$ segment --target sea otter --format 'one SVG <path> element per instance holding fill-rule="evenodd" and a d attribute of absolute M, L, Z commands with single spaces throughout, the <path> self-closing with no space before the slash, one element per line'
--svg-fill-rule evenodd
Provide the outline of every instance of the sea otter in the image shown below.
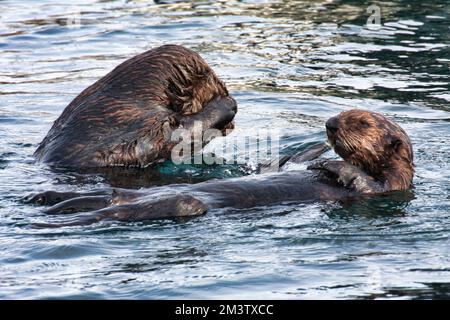
<path fill-rule="evenodd" d="M 136 56 L 122 63 L 109 73 L 79 94 L 65 109 L 36 150 L 35 155 L 38 160 L 60 167 L 85 168 L 120 166 L 144 167 L 169 158 L 172 148 L 177 142 L 171 140 L 171 133 L 178 128 L 193 130 L 195 122 L 202 122 L 203 130 L 212 129 L 224 130 L 233 128 L 233 119 L 237 110 L 236 102 L 229 94 L 225 85 L 203 59 L 195 52 L 179 45 L 164 45 Z"/>
<path fill-rule="evenodd" d="M 60 224 L 42 225 L 48 227 L 70 225 L 87 224 L 106 219 L 125 221 L 133 221 L 202 215 L 210 209 L 227 207 L 244 208 L 277 204 L 285 202 L 298 202 L 324 200 L 334 200 L 408 189 L 411 185 L 414 172 L 413 152 L 410 140 L 401 127 L 378 113 L 354 109 L 342 113 L 326 121 L 326 130 L 329 144 L 345 161 L 326 160 L 313 163 L 309 166 L 308 170 L 266 174 L 223 180 L 213 180 L 192 185 L 182 184 L 138 190 L 116 189 L 104 190 L 88 193 L 68 193 L 48 192 L 30 196 L 28 200 L 35 203 L 55 204 L 46 211 L 49 214 L 71 213 L 85 211 L 91 212 L 74 215 L 72 220 Z M 298 161 L 311 160 L 314 152 L 308 152 L 302 156 L 296 157 Z M 317 152 L 321 153 L 323 148 L 319 145 Z"/>
<path fill-rule="evenodd" d="M 405 131 L 397 124 L 389 120 L 382 115 L 378 113 L 354 109 L 340 114 L 329 119 L 326 123 L 326 130 L 329 143 L 337 154 L 346 161 L 331 161 L 319 162 L 310 166 L 309 169 L 325 170 L 330 173 L 334 173 L 345 185 L 364 193 L 379 193 L 398 190 L 406 190 L 411 186 L 414 173 L 413 150 L 411 142 Z"/>

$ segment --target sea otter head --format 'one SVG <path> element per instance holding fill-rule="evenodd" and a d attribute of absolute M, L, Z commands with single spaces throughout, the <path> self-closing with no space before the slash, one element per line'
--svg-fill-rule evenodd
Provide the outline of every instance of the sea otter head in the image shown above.
<path fill-rule="evenodd" d="M 409 137 L 401 127 L 378 113 L 355 109 L 343 112 L 336 116 L 329 119 L 326 123 L 326 129 L 328 140 L 335 152 L 345 160 L 351 163 L 376 179 L 385 183 L 392 190 L 404 190 L 410 187 L 414 173 L 413 154 L 412 146 Z"/>

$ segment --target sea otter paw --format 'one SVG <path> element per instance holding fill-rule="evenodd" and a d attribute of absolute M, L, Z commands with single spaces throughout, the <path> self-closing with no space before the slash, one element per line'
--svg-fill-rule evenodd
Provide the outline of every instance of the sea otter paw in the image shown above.
<path fill-rule="evenodd" d="M 22 198 L 22 202 L 27 204 L 44 205 L 55 205 L 62 202 L 72 199 L 77 198 L 88 196 L 88 197 L 93 196 L 104 196 L 111 195 L 111 190 L 100 190 L 88 192 L 67 192 L 47 191 L 38 193 L 34 193 L 29 195 Z"/>
<path fill-rule="evenodd" d="M 358 168 L 344 161 L 337 161 L 326 160 L 322 161 L 316 162 L 310 165 L 307 169 L 312 170 L 320 170 L 329 173 L 333 176 L 337 176 L 337 181 L 341 183 L 345 186 L 348 187 L 361 175 L 362 171 Z"/>
<path fill-rule="evenodd" d="M 354 182 L 360 177 L 362 172 L 358 168 L 354 166 L 344 162 L 345 163 L 332 164 L 330 165 L 328 170 L 333 172 L 337 172 L 338 176 L 338 182 L 342 183 L 345 187 L 349 187 L 353 189 L 354 189 Z"/>
<path fill-rule="evenodd" d="M 343 161 L 323 160 L 322 160 L 314 162 L 307 167 L 308 170 L 319 170 L 324 171 L 335 174 L 335 175 L 339 176 L 341 170 L 346 163 L 347 165 L 347 163 Z"/>
<path fill-rule="evenodd" d="M 44 191 L 46 192 L 34 193 L 27 196 L 22 199 L 23 202 L 28 204 L 45 205 L 53 205 L 60 202 L 69 199 L 72 195 L 73 197 L 73 193 L 69 193 L 52 191 Z"/>
<path fill-rule="evenodd" d="M 200 124 L 203 131 L 211 129 L 223 130 L 227 128 L 231 129 L 235 126 L 232 122 L 237 112 L 237 106 L 235 100 L 230 97 L 224 97 L 218 96 L 213 99 L 199 112 L 195 114 L 187 116 L 175 115 L 177 121 L 183 129 L 194 130 L 198 129 L 198 124 Z"/>
<path fill-rule="evenodd" d="M 309 166 L 308 169 L 313 170 L 320 170 L 332 175 L 332 177 L 337 179 L 336 181 L 346 187 L 355 191 L 366 194 L 381 193 L 385 191 L 384 185 L 376 181 L 372 177 L 365 173 L 357 167 L 345 161 L 336 161 L 326 160 L 324 161 L 316 162 Z"/>
<path fill-rule="evenodd" d="M 111 204 L 111 200 L 112 200 L 110 196 L 81 196 L 83 197 L 74 198 L 66 200 L 54 205 L 46 210 L 45 209 L 45 213 L 50 215 L 70 213 L 87 211 L 94 210 L 98 210 L 106 207 Z"/>
<path fill-rule="evenodd" d="M 327 170 L 334 173 L 339 177 L 336 179 L 346 187 L 357 192 L 367 194 L 371 194 L 382 193 L 386 191 L 385 186 L 381 183 L 377 181 L 371 176 L 367 174 L 357 167 L 347 162 L 343 161 L 329 161 L 325 166 Z"/>
<path fill-rule="evenodd" d="M 204 110 L 201 112 L 204 117 L 204 122 L 208 128 L 221 130 L 231 123 L 236 115 L 237 109 L 237 105 L 234 99 L 230 97 L 221 97 L 216 97 L 206 105 Z"/>

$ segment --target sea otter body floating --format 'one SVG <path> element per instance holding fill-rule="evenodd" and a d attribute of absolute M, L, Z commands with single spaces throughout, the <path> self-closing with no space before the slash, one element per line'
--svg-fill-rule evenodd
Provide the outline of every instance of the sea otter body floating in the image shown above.
<path fill-rule="evenodd" d="M 237 110 L 236 102 L 228 93 L 227 89 L 208 65 L 197 53 L 178 45 L 165 45 L 143 53 L 125 61 L 108 74 L 86 89 L 71 102 L 56 121 L 34 154 L 38 160 L 54 165 L 65 167 L 83 168 L 121 166 L 131 166 L 144 167 L 169 158 L 172 149 L 177 142 L 171 141 L 171 133 L 178 128 L 193 130 L 195 121 L 201 121 L 204 130 L 211 129 L 224 130 L 233 126 L 232 122 Z"/>
<path fill-rule="evenodd" d="M 364 195 L 382 193 L 397 190 L 406 190 L 411 186 L 414 171 L 412 145 L 407 135 L 398 125 L 379 114 L 355 109 L 340 114 L 328 120 L 326 126 L 329 143 L 345 161 L 322 161 L 311 164 L 307 170 L 277 173 L 223 180 L 216 180 L 190 185 L 172 185 L 155 188 L 137 190 L 111 189 L 88 193 L 70 193 L 46 192 L 29 197 L 32 203 L 55 204 L 47 210 L 47 214 L 56 214 L 89 211 L 75 215 L 72 220 L 59 224 L 40 224 L 41 228 L 92 223 L 105 219 L 125 221 L 135 221 L 200 215 L 211 209 L 228 207 L 237 208 L 245 208 L 291 202 L 298 202 L 324 200 L 335 200 Z M 309 155 L 298 160 L 309 160 L 313 157 Z"/>

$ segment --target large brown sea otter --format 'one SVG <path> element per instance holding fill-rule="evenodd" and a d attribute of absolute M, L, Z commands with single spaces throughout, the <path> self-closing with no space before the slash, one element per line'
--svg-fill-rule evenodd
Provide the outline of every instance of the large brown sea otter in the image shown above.
<path fill-rule="evenodd" d="M 277 204 L 285 202 L 297 202 L 327 200 L 335 200 L 407 189 L 411 186 L 414 172 L 412 146 L 407 134 L 397 125 L 380 114 L 356 109 L 342 113 L 326 121 L 326 128 L 329 142 L 335 151 L 345 161 L 322 161 L 311 164 L 307 170 L 267 174 L 232 179 L 211 181 L 190 185 L 183 184 L 138 190 L 112 189 L 88 193 L 70 193 L 46 192 L 29 197 L 30 202 L 55 205 L 46 210 L 47 214 L 76 213 L 71 220 L 63 223 L 39 226 L 48 227 L 88 224 L 105 219 L 133 221 L 201 215 L 210 209 L 227 207 L 244 208 Z M 315 157 L 313 152 L 297 157 L 298 161 L 310 160 Z M 319 146 L 317 153 L 322 151 Z"/>
<path fill-rule="evenodd" d="M 197 53 L 178 45 L 165 45 L 140 54 L 122 63 L 108 74 L 86 89 L 67 106 L 34 153 L 38 160 L 57 166 L 83 168 L 118 166 L 131 166 L 144 167 L 169 158 L 172 149 L 176 142 L 171 140 L 171 134 L 176 128 L 192 129 L 196 121 L 202 121 L 203 130 L 214 129 L 224 130 L 231 127 L 237 108 L 235 100 L 229 96 L 227 89 L 208 65 Z"/>

